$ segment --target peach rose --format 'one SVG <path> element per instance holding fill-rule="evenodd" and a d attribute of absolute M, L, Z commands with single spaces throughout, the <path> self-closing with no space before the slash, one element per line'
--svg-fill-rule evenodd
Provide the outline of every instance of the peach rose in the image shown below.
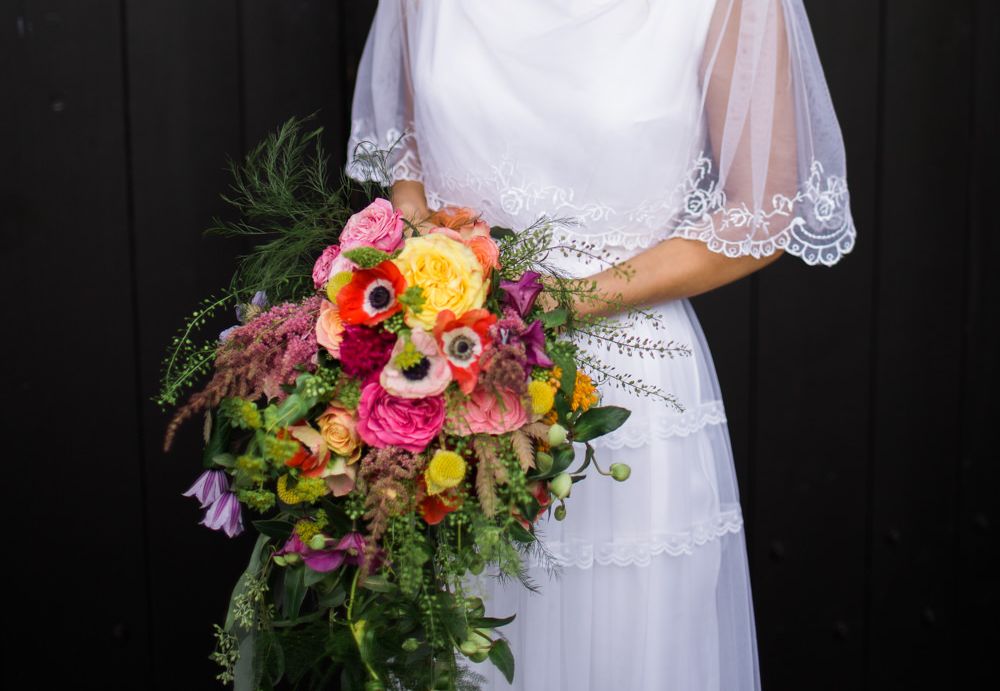
<path fill-rule="evenodd" d="M 336 454 L 346 457 L 349 463 L 354 463 L 360 458 L 361 450 L 361 443 L 357 431 L 357 423 L 353 413 L 337 405 L 329 405 L 317 419 L 320 432 L 328 448 Z"/>
<path fill-rule="evenodd" d="M 335 358 L 340 358 L 340 345 L 344 328 L 337 306 L 325 299 L 321 302 L 319 315 L 316 326 L 316 336 L 318 344 L 325 348 L 330 355 Z"/>
<path fill-rule="evenodd" d="M 486 276 L 490 275 L 491 270 L 500 268 L 499 257 L 499 248 L 490 236 L 475 235 L 468 240 L 466 244 L 473 252 L 480 263 Z"/>

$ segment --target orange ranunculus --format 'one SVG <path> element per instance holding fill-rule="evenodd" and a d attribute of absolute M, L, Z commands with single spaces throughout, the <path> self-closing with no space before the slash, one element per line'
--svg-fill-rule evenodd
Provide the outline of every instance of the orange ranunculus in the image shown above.
<path fill-rule="evenodd" d="M 479 219 L 479 214 L 474 210 L 466 207 L 446 206 L 433 213 L 429 220 L 432 225 L 444 227 L 459 231 L 465 230 L 470 231 L 479 223 L 485 225 L 485 223 Z"/>
<path fill-rule="evenodd" d="M 461 507 L 462 499 L 454 489 L 428 496 L 425 477 L 421 474 L 418 478 L 418 509 L 425 522 L 429 525 L 437 525 L 450 513 Z"/>

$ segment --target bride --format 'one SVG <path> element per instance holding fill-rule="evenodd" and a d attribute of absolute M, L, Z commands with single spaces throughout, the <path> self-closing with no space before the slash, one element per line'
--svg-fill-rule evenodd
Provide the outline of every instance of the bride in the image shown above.
<path fill-rule="evenodd" d="M 367 174 L 352 160 L 358 146 L 389 147 L 403 136 L 391 159 L 392 202 L 417 224 L 446 204 L 480 209 L 489 224 L 523 229 L 540 216 L 573 217 L 579 222 L 560 231 L 565 241 L 589 243 L 635 271 L 632 278 L 574 257 L 559 260 L 571 275 L 596 279 L 600 292 L 651 311 L 654 319 L 630 320 L 622 309 L 579 307 L 619 320 L 632 336 L 685 344 L 690 357 L 641 359 L 583 343 L 606 363 L 676 396 L 683 410 L 606 385 L 603 403 L 623 405 L 634 411 L 624 426 L 601 440 L 603 458 L 630 464 L 633 476 L 624 484 L 591 480 L 575 485 L 566 521 L 540 521 L 540 539 L 561 569 L 551 580 L 543 564 L 528 564 L 541 592 L 488 581 L 488 614 L 518 616 L 503 632 L 515 653 L 517 689 L 731 691 L 760 688 L 754 618 L 740 502 L 722 398 L 708 346 L 688 298 L 742 278 L 788 253 L 813 264 L 832 265 L 853 248 L 855 232 L 850 213 L 842 139 L 801 0 L 381 0 L 361 59 L 353 105 L 347 173 L 360 180 Z M 486 663 L 477 667 L 492 688 L 510 688 Z"/>

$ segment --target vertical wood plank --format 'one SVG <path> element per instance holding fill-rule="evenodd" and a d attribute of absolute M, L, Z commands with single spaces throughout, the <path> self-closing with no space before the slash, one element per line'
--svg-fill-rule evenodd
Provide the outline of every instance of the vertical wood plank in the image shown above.
<path fill-rule="evenodd" d="M 130 111 L 131 115 L 141 364 L 146 454 L 150 493 L 147 499 L 154 627 L 154 686 L 162 689 L 208 687 L 219 668 L 207 658 L 214 648 L 212 624 L 222 623 L 231 589 L 246 563 L 253 538 L 249 530 L 234 541 L 199 524 L 202 514 L 195 500 L 181 496 L 201 471 L 200 421 L 189 423 L 168 456 L 161 451 L 163 433 L 168 417 L 147 400 L 156 392 L 163 351 L 185 314 L 196 307 L 199 300 L 229 282 L 235 250 L 231 241 L 201 236 L 213 214 L 227 213 L 219 197 L 231 181 L 224 169 L 226 157 L 241 157 L 240 54 L 238 3 L 231 0 L 203 0 L 186 4 L 165 0 L 127 0 Z M 217 326 L 221 329 L 236 320 L 229 314 Z"/>
<path fill-rule="evenodd" d="M 137 414 L 125 134 L 122 95 L 121 20 L 118 1 L 30 0 L 0 6 L 0 82 L 5 86 L 0 126 L 7 136 L 0 183 L 0 223 L 5 332 L 0 351 L 4 366 L 4 438 L 14 446 L 7 451 L 8 516 L 20 528 L 10 534 L 5 557 L 13 605 L 28 609 L 9 621 L 15 640 L 30 644 L 28 661 L 15 659 L 4 676 L 8 685 L 24 689 L 71 672 L 75 685 L 128 690 L 150 673 L 143 550 L 143 483 Z M 39 669 L 35 663 L 53 645 L 57 662 L 51 669 Z"/>
<path fill-rule="evenodd" d="M 323 0 L 302 0 L 291 3 L 284 0 L 259 0 L 242 4 L 243 39 L 246 46 L 243 73 L 247 146 L 251 146 L 291 116 L 303 117 L 316 112 L 316 120 L 309 127 L 324 126 L 322 142 L 330 159 L 330 170 L 335 179 L 343 163 L 346 138 L 346 125 L 343 118 L 343 103 L 348 96 L 344 92 L 340 19 L 342 3 L 333 3 Z"/>
<path fill-rule="evenodd" d="M 810 21 L 848 154 L 847 178 L 858 239 L 854 250 L 833 267 L 810 267 L 790 255 L 758 274 L 755 380 L 752 408 L 755 502 L 754 586 L 758 615 L 763 685 L 772 689 L 801 689 L 806 681 L 810 689 L 862 689 L 864 670 L 865 543 L 866 527 L 865 482 L 868 458 L 871 298 L 874 268 L 873 237 L 876 233 L 875 196 L 878 90 L 878 4 L 865 0 L 835 3 L 806 2 Z"/>
<path fill-rule="evenodd" d="M 962 426 L 960 406 L 966 247 L 972 56 L 972 2 L 889 1 L 887 6 L 885 108 L 882 154 L 884 159 L 880 224 L 878 356 L 875 383 L 874 504 L 872 553 L 871 688 L 948 688 L 954 685 L 955 563 L 954 542 L 957 477 Z"/>
<path fill-rule="evenodd" d="M 1000 483 L 994 428 L 1000 408 L 995 400 L 1000 384 L 996 365 L 1000 346 L 997 324 L 998 274 L 993 265 L 997 250 L 994 190 L 990 187 L 1000 146 L 996 124 L 1000 119 L 1000 103 L 997 86 L 1000 81 L 1000 4 L 990 0 L 977 0 L 974 9 L 974 84 L 970 167 L 968 171 L 970 221 L 966 260 L 965 352 L 961 414 L 962 435 L 959 474 L 959 500 L 956 539 L 957 544 L 955 669 L 961 670 L 968 686 L 986 688 L 996 681 L 992 662 L 1000 639 L 995 623 L 1000 617 L 1000 594 L 994 565 L 1000 560 L 996 490 Z"/>

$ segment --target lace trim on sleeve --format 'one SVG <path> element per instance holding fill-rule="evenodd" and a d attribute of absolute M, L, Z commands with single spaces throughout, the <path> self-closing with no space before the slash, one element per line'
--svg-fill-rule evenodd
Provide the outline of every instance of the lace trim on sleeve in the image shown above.
<path fill-rule="evenodd" d="M 768 209 L 751 210 L 745 203 L 729 204 L 724 190 L 720 189 L 712 175 L 712 161 L 702 154 L 696 161 L 683 188 L 682 205 L 687 217 L 677 225 L 672 235 L 704 241 L 711 250 L 732 257 L 747 255 L 758 257 L 771 255 L 780 248 L 799 257 L 810 265 L 821 264 L 832 266 L 854 248 L 856 232 L 850 210 L 847 184 L 844 176 L 826 175 L 820 162 L 814 159 L 809 166 L 810 174 L 794 196 L 775 194 Z"/>
<path fill-rule="evenodd" d="M 348 142 L 348 152 L 349 160 L 345 168 L 347 175 L 360 182 L 373 181 L 388 187 L 398 180 L 424 181 L 423 169 L 418 155 L 412 126 L 408 126 L 405 131 L 395 128 L 386 129 L 379 135 L 370 123 L 362 119 L 354 119 L 352 123 L 351 133 Z"/>

